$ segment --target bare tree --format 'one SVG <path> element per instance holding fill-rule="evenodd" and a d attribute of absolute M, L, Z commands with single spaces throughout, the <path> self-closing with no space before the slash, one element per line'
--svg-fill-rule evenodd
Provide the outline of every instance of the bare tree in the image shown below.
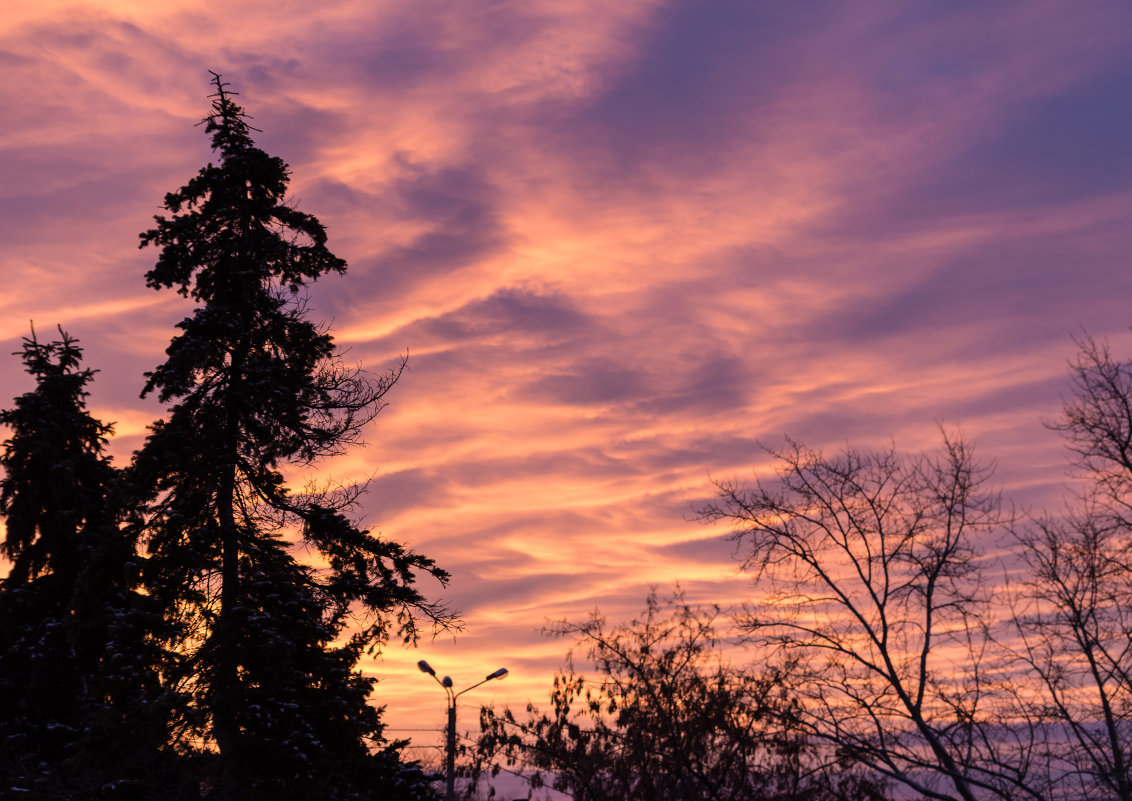
<path fill-rule="evenodd" d="M 1038 743 L 1044 761 L 1057 768 L 1059 783 L 1067 796 L 1132 800 L 1132 635 L 1132 579 L 1120 533 L 1098 524 L 1098 518 L 1088 512 L 1063 519 L 1044 518 L 1017 534 L 1029 575 L 1012 597 L 1014 633 L 1010 646 L 1033 680 L 1018 697 L 1029 701 L 1030 725 L 1044 732 Z"/>
<path fill-rule="evenodd" d="M 1132 503 L 1132 363 L 1115 360 L 1106 345 L 1085 337 L 1077 341 L 1079 353 L 1071 365 L 1072 398 L 1065 403 L 1062 418 L 1049 427 L 1062 432 L 1085 481 L 1074 511 L 1059 518 L 1047 516 L 1034 521 L 1016 534 L 1028 575 L 1013 595 L 1015 653 L 1039 684 L 1029 695 L 1043 700 L 1033 705 L 1036 721 L 1049 735 L 1042 742 L 1047 761 L 1060 767 L 1061 783 L 1073 797 L 1111 798 L 1132 801 Z"/>
<path fill-rule="evenodd" d="M 1070 365 L 1072 398 L 1064 403 L 1062 419 L 1048 426 L 1062 433 L 1076 462 L 1089 484 L 1086 494 L 1091 513 L 1105 517 L 1105 525 L 1127 531 L 1132 529 L 1132 363 L 1114 359 L 1107 344 L 1085 336 L 1075 340 L 1079 352 Z"/>
<path fill-rule="evenodd" d="M 752 640 L 775 649 L 799 665 L 793 687 L 801 700 L 800 716 L 810 734 L 831 743 L 854 760 L 909 787 L 923 797 L 937 799 L 1048 798 L 1051 779 L 1032 764 L 1034 730 L 1006 711 L 1012 695 L 1000 680 L 1004 666 L 991 636 L 992 619 L 981 556 L 974 540 L 1008 522 L 997 493 L 987 487 L 993 466 L 976 461 L 969 443 L 945 433 L 941 453 L 904 457 L 892 449 L 867 453 L 850 447 L 830 458 L 790 440 L 783 450 L 766 449 L 777 462 L 777 479 L 747 487 L 720 482 L 718 499 L 700 510 L 703 520 L 732 523 L 747 569 L 766 593 L 748 608 L 745 625 Z"/>

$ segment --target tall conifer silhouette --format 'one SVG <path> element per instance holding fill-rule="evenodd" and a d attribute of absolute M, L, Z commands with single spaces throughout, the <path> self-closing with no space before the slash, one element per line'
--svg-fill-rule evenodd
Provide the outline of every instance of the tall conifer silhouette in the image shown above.
<path fill-rule="evenodd" d="M 172 288 L 198 303 L 167 349 L 167 360 L 148 375 L 143 396 L 153 392 L 170 407 L 167 418 L 155 423 L 131 470 L 130 483 L 145 509 L 137 531 L 147 548 L 146 587 L 162 603 L 173 631 L 164 672 L 169 687 L 185 690 L 191 699 L 182 712 L 185 740 L 216 748 L 221 766 L 211 781 L 216 796 L 224 799 L 398 797 L 428 792 L 424 784 L 400 768 L 395 753 L 380 749 L 383 731 L 377 710 L 365 702 L 374 682 L 355 669 L 360 654 L 396 635 L 414 639 L 418 619 L 443 620 L 443 610 L 425 600 L 414 584 L 416 573 L 448 578 L 431 560 L 355 527 L 346 516 L 353 493 L 291 493 L 279 472 L 285 463 L 307 464 L 357 443 L 360 430 L 378 412 L 398 370 L 375 379 L 341 364 L 331 337 L 305 315 L 303 288 L 324 274 L 345 272 L 346 264 L 326 247 L 326 232 L 318 220 L 285 204 L 289 167 L 255 146 L 249 119 L 215 72 L 212 111 L 204 121 L 219 163 L 207 165 L 183 187 L 167 195 L 155 228 L 141 234 L 141 245 L 160 248 L 159 260 L 145 278 L 153 289 Z M 294 559 L 294 538 L 320 557 L 318 568 Z"/>

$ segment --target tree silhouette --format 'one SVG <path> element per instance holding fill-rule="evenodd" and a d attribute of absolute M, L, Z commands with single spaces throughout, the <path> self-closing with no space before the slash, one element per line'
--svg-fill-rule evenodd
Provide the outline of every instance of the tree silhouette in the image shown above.
<path fill-rule="evenodd" d="M 550 712 L 542 713 L 529 704 L 526 719 L 518 719 L 509 708 L 498 712 L 489 706 L 481 711 L 481 735 L 472 751 L 471 774 L 475 780 L 487 770 L 522 768 L 532 772 L 536 787 L 546 781 L 579 801 L 873 801 L 885 798 L 882 784 L 861 773 L 837 769 L 811 747 L 797 723 L 797 711 L 787 672 L 769 670 L 758 672 L 723 661 L 717 627 L 720 609 L 690 607 L 678 591 L 667 603 L 650 594 L 642 617 L 613 627 L 597 613 L 581 624 L 564 623 L 550 630 L 556 635 L 573 637 L 597 670 L 597 679 L 589 679 L 569 669 L 555 676 Z"/>
<path fill-rule="evenodd" d="M 12 436 L 4 442 L 0 463 L 6 471 L 0 482 L 0 510 L 6 518 L 6 536 L 0 550 L 13 562 L 5 583 L 8 588 L 36 586 L 43 608 L 57 614 L 69 602 L 91 532 L 106 519 L 105 493 L 115 473 L 103 451 L 113 427 L 94 419 L 86 409 L 87 386 L 96 371 L 81 368 L 82 351 L 75 340 L 60 329 L 61 340 L 41 344 L 34 334 L 25 339 L 21 356 L 27 371 L 37 382 L 34 390 L 16 399 L 14 408 L 0 412 L 0 423 L 9 426 Z"/>
<path fill-rule="evenodd" d="M 42 787 L 63 782 L 59 766 L 73 756 L 89 720 L 89 682 L 97 672 L 106 630 L 106 608 L 80 601 L 80 579 L 112 523 L 105 496 L 116 474 L 103 450 L 112 429 L 94 418 L 86 409 L 87 387 L 95 371 L 81 367 L 82 351 L 76 340 L 60 329 L 60 340 L 43 343 L 33 334 L 24 340 L 20 355 L 29 374 L 35 378 L 35 389 L 15 399 L 14 407 L 0 412 L 0 422 L 11 429 L 0 456 L 5 473 L 0 482 L 0 511 L 6 519 L 6 537 L 0 548 L 11 563 L 9 574 L 0 581 L 0 765 L 14 779 Z M 87 574 L 82 599 L 88 599 L 98 579 Z"/>
<path fill-rule="evenodd" d="M 166 350 L 168 359 L 148 375 L 144 391 L 171 405 L 167 418 L 156 423 L 130 469 L 128 483 L 141 512 L 135 533 L 148 547 L 144 586 L 160 603 L 171 631 L 162 670 L 167 686 L 188 696 L 179 719 L 182 742 L 219 750 L 220 770 L 208 779 L 217 798 L 353 798 L 383 786 L 386 797 L 424 792 L 418 775 L 392 776 L 401 769 L 395 756 L 383 751 L 380 715 L 365 702 L 373 683 L 354 668 L 360 655 L 395 635 L 414 639 L 419 618 L 442 622 L 446 613 L 426 600 L 414 585 L 417 574 L 448 578 L 431 560 L 354 526 L 345 515 L 357 491 L 290 492 L 279 471 L 284 464 L 309 464 L 357 443 L 362 428 L 378 411 L 399 370 L 374 379 L 341 363 L 330 335 L 306 317 L 302 289 L 325 273 L 343 273 L 347 265 L 326 248 L 326 232 L 318 220 L 285 204 L 288 165 L 254 146 L 247 116 L 215 72 L 215 95 L 205 126 L 219 159 L 164 199 L 166 212 L 140 240 L 161 250 L 145 280 L 153 289 L 172 288 L 199 303 Z M 294 558 L 294 539 L 319 557 L 318 567 Z M 354 612 L 363 624 L 348 631 Z"/>
<path fill-rule="evenodd" d="M 1063 516 L 1044 515 L 1015 532 L 1028 573 L 1014 592 L 1014 653 L 1037 683 L 1024 692 L 1032 726 L 1046 734 L 1039 739 L 1045 761 L 1057 765 L 1071 797 L 1109 798 L 1132 801 L 1132 609 L 1128 608 L 1132 593 L 1132 363 L 1114 358 L 1106 345 L 1085 337 L 1077 341 L 1079 353 L 1071 365 L 1072 396 L 1064 405 L 1062 417 L 1049 426 L 1062 433 L 1086 484 L 1076 506 Z"/>
<path fill-rule="evenodd" d="M 743 568 L 753 574 L 766 595 L 751 606 L 745 625 L 752 640 L 788 656 L 799 665 L 794 675 L 804 730 L 836 746 L 843 754 L 929 798 L 973 800 L 980 797 L 1047 799 L 1047 787 L 1028 770 L 1030 728 L 1017 730 L 1002 724 L 1002 694 L 996 696 L 999 661 L 991 635 L 992 620 L 974 538 L 1007 524 L 996 493 L 986 488 L 991 468 L 975 460 L 970 444 L 945 434 L 942 454 L 905 457 L 892 450 L 871 452 L 850 448 L 831 458 L 790 441 L 786 450 L 769 452 L 778 460 L 777 480 L 746 487 L 720 482 L 718 500 L 700 510 L 705 521 L 727 521 L 744 552 Z"/>

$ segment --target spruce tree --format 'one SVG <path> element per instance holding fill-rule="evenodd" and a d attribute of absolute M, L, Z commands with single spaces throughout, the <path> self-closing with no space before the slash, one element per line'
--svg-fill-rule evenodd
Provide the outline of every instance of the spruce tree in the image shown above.
<path fill-rule="evenodd" d="M 379 712 L 366 701 L 373 683 L 355 668 L 359 657 L 396 634 L 413 640 L 420 619 L 443 620 L 444 610 L 426 601 L 414 583 L 418 574 L 448 578 L 431 560 L 356 527 L 346 514 L 357 492 L 290 492 L 279 470 L 287 464 L 307 465 L 356 443 L 399 373 L 372 378 L 343 364 L 330 335 L 306 316 L 304 288 L 324 274 L 345 272 L 346 264 L 326 247 L 326 231 L 316 218 L 286 205 L 289 166 L 255 146 L 248 118 L 215 72 L 212 111 L 203 121 L 219 161 L 207 165 L 182 188 L 165 196 L 164 214 L 140 241 L 161 251 L 145 280 L 154 289 L 173 288 L 198 304 L 167 348 L 167 360 L 148 375 L 143 396 L 153 393 L 170 406 L 166 418 L 154 424 L 130 471 L 129 483 L 142 513 L 136 531 L 146 546 L 145 587 L 165 610 L 168 644 L 163 672 L 167 686 L 187 693 L 178 721 L 184 740 L 217 755 L 218 768 L 206 778 L 206 793 L 222 799 L 409 797 L 428 792 L 427 784 L 384 746 Z M 297 548 L 315 555 L 316 565 L 296 560 Z"/>
<path fill-rule="evenodd" d="M 64 792 L 67 783 L 63 769 L 89 727 L 90 682 L 97 673 L 106 637 L 105 604 L 87 604 L 98 583 L 88 571 L 112 525 L 105 497 L 116 474 L 103 450 L 112 427 L 95 419 L 86 408 L 87 387 L 95 371 L 81 367 L 82 352 L 76 340 L 60 329 L 61 340 L 42 344 L 32 331 L 19 354 L 36 387 L 16 399 L 12 408 L 0 412 L 0 420 L 11 432 L 0 451 L 4 475 L 0 482 L 0 513 L 5 517 L 6 533 L 0 549 L 10 562 L 9 573 L 0 582 L 0 770 L 6 783 L 32 785 L 41 796 Z"/>
<path fill-rule="evenodd" d="M 68 603 L 81 565 L 81 559 L 90 531 L 102 524 L 106 514 L 105 494 L 114 472 L 103 452 L 113 428 L 95 419 L 86 409 L 87 386 L 96 371 L 81 367 L 82 352 L 76 340 L 60 329 L 61 340 L 40 344 L 34 333 L 25 340 L 21 356 L 27 372 L 35 378 L 36 389 L 17 398 L 14 407 L 0 412 L 0 423 L 10 427 L 11 437 L 4 442 L 0 462 L 6 473 L 0 484 L 0 510 L 6 518 L 6 537 L 0 548 L 13 565 L 5 581 L 6 588 L 37 586 L 46 608 L 57 612 Z"/>

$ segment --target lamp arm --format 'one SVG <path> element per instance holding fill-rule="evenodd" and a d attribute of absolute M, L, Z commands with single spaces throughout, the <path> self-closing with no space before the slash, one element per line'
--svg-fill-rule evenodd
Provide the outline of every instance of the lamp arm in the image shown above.
<path fill-rule="evenodd" d="M 487 678 L 462 690 L 454 695 L 453 698 L 456 698 L 463 694 L 484 684 L 492 678 Z"/>

